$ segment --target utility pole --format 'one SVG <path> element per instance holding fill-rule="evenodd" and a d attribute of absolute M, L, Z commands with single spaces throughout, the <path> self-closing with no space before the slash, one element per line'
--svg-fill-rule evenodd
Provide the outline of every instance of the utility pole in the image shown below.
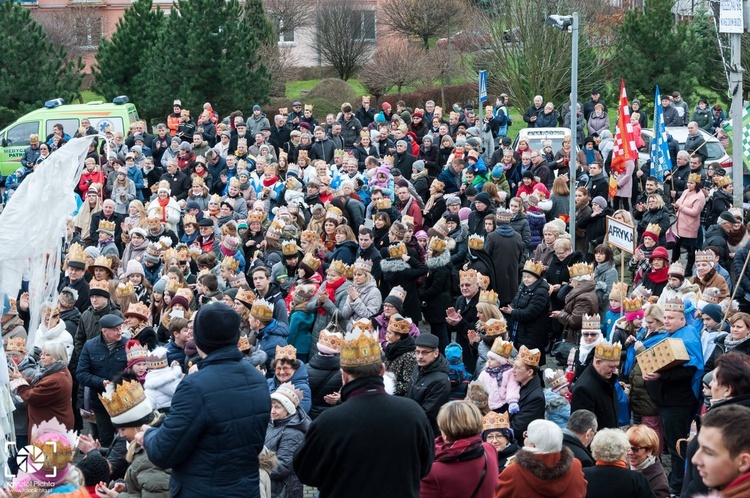
<path fill-rule="evenodd" d="M 743 120 L 742 116 L 744 107 L 742 81 L 744 70 L 741 65 L 741 37 L 745 27 L 743 8 L 746 0 L 722 0 L 720 6 L 719 33 L 727 33 L 730 39 L 730 59 L 729 90 L 732 100 L 731 104 L 733 179 L 733 203 L 735 207 L 742 207 L 743 200 L 744 140 Z"/>

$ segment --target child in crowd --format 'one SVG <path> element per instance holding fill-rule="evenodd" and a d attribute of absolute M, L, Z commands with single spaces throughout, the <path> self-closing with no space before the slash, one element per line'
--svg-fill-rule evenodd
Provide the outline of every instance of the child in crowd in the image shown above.
<path fill-rule="evenodd" d="M 570 407 L 570 394 L 568 380 L 565 373 L 561 370 L 553 370 L 548 368 L 544 370 L 544 380 L 546 388 L 544 389 L 545 401 L 545 418 L 559 426 L 561 429 L 565 429 L 571 414 Z"/>
<path fill-rule="evenodd" d="M 505 341 L 501 338 L 496 338 L 488 354 L 487 363 L 484 370 L 479 376 L 478 380 L 484 384 L 489 394 L 489 408 L 494 411 L 504 411 L 505 405 L 512 416 L 519 411 L 520 386 L 513 375 L 513 365 L 510 359 L 513 348 L 512 343 Z"/>

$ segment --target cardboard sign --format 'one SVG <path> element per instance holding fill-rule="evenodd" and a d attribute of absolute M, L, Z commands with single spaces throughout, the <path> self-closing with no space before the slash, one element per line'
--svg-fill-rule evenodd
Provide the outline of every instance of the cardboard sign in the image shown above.
<path fill-rule="evenodd" d="M 635 233 L 635 227 L 618 221 L 610 216 L 607 216 L 607 234 L 606 239 L 608 243 L 628 253 L 633 254 L 635 250 L 635 244 L 636 240 Z"/>

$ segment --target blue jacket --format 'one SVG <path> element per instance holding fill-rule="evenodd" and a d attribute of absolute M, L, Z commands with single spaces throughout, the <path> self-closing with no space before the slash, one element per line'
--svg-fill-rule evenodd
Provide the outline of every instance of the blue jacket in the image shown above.
<path fill-rule="evenodd" d="M 173 361 L 177 361 L 181 365 L 185 365 L 186 354 L 184 348 L 180 348 L 174 341 L 172 337 L 166 345 L 168 364 L 172 364 Z"/>
<path fill-rule="evenodd" d="M 123 338 L 112 350 L 108 348 L 101 333 L 99 336 L 86 341 L 83 346 L 78 361 L 78 366 L 76 372 L 76 377 L 79 383 L 91 389 L 89 397 L 92 407 L 101 410 L 105 410 L 97 395 L 104 391 L 104 380 L 112 380 L 126 368 L 127 362 L 125 347 L 127 340 Z"/>
<path fill-rule="evenodd" d="M 444 192 L 446 195 L 458 192 L 460 188 L 460 181 L 461 175 L 456 175 L 452 167 L 453 166 L 448 166 L 440 173 L 437 179 L 444 183 Z"/>
<path fill-rule="evenodd" d="M 225 498 L 260 498 L 258 453 L 262 450 L 270 417 L 270 395 L 262 374 L 245 361 L 235 345 L 231 345 L 213 352 L 201 360 L 199 371 L 184 378 L 179 384 L 173 397 L 170 411 L 161 427 L 146 431 L 143 444 L 152 463 L 162 468 L 171 468 L 170 496 L 180 498 L 218 496 Z"/>
<path fill-rule="evenodd" d="M 138 201 L 139 200 L 143 201 L 143 197 L 141 189 L 143 189 L 143 176 L 141 171 L 134 165 L 134 166 L 128 168 L 126 177 L 133 182 L 136 189 Z"/>
<path fill-rule="evenodd" d="M 273 376 L 270 366 L 275 357 L 275 352 L 276 346 L 286 346 L 289 333 L 288 325 L 273 318 L 272 320 L 266 327 L 259 331 L 257 338 L 257 344 L 262 350 L 266 352 L 267 356 L 266 370 L 269 377 Z"/>
<path fill-rule="evenodd" d="M 302 391 L 303 395 L 299 405 L 307 414 L 311 408 L 312 398 L 311 389 L 309 383 L 308 369 L 304 362 L 300 362 L 300 367 L 295 372 L 289 381 L 294 385 L 294 387 Z M 269 392 L 271 394 L 276 391 L 281 384 L 275 376 L 273 378 L 267 379 Z"/>

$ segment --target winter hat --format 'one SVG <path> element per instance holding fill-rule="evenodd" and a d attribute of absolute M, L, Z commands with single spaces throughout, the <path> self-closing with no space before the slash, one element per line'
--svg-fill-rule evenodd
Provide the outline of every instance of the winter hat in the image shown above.
<path fill-rule="evenodd" d="M 416 346 L 427 347 L 427 348 L 436 349 L 439 347 L 439 340 L 437 336 L 433 334 L 429 333 L 424 333 L 426 334 L 421 334 L 416 338 L 415 343 Z"/>
<path fill-rule="evenodd" d="M 259 348 L 249 354 L 251 355 L 245 359 L 250 362 L 255 368 L 260 367 L 265 369 L 267 363 L 268 357 L 266 352 Z"/>
<path fill-rule="evenodd" d="M 93 246 L 89 246 L 84 249 L 84 251 L 88 257 L 89 257 L 95 260 L 97 258 L 101 255 L 100 251 L 97 247 Z"/>
<path fill-rule="evenodd" d="M 491 175 L 493 179 L 499 179 L 503 176 L 504 172 L 502 166 L 498 165 L 495 165 L 492 170 Z"/>
<path fill-rule="evenodd" d="M 110 479 L 110 470 L 108 461 L 97 451 L 92 451 L 85 456 L 81 461 L 76 464 L 77 469 L 82 473 L 84 480 L 84 485 L 87 487 L 95 486 L 102 482 L 108 482 Z"/>
<path fill-rule="evenodd" d="M 534 175 L 532 171 L 528 170 L 527 170 L 523 173 L 522 178 L 528 178 L 533 180 L 534 179 Z"/>
<path fill-rule="evenodd" d="M 669 256 L 666 248 L 659 246 L 652 251 L 652 252 L 649 258 L 649 262 L 655 259 L 660 258 L 666 261 L 669 261 Z"/>
<path fill-rule="evenodd" d="M 297 407 L 300 402 L 300 398 L 295 389 L 293 384 L 287 382 L 279 386 L 275 392 L 270 395 L 271 399 L 277 401 L 282 405 L 289 415 L 294 415 L 297 411 Z"/>
<path fill-rule="evenodd" d="M 719 219 L 733 224 L 737 222 L 736 218 L 729 211 L 725 211 L 720 214 Z"/>
<path fill-rule="evenodd" d="M 178 137 L 173 137 L 172 136 L 171 143 L 181 143 L 181 139 Z"/>
<path fill-rule="evenodd" d="M 418 240 L 428 240 L 429 238 L 428 234 L 423 230 L 418 230 L 414 235 L 414 237 Z"/>
<path fill-rule="evenodd" d="M 383 165 L 383 166 L 378 167 L 376 171 L 376 174 L 384 174 L 387 178 L 390 174 L 390 170 L 387 166 Z"/>
<path fill-rule="evenodd" d="M 191 209 L 201 210 L 201 206 L 196 201 L 192 200 L 191 200 L 186 203 L 185 208 L 186 211 L 193 210 Z"/>
<path fill-rule="evenodd" d="M 406 292 L 399 286 L 392 289 L 390 294 L 386 298 L 383 302 L 385 304 L 390 304 L 395 307 L 398 313 L 400 314 L 403 308 L 404 300 L 406 296 Z"/>
<path fill-rule="evenodd" d="M 457 205 L 461 205 L 461 201 L 459 197 L 455 196 L 451 196 L 446 199 L 446 206 Z"/>
<path fill-rule="evenodd" d="M 702 310 L 702 314 L 708 315 L 711 319 L 718 323 L 722 322 L 723 316 L 723 312 L 720 306 L 716 304 L 710 303 L 704 306 Z"/>
<path fill-rule="evenodd" d="M 416 160 L 412 165 L 412 169 L 417 171 L 420 172 L 424 171 L 425 167 L 425 163 L 424 160 Z"/>
<path fill-rule="evenodd" d="M 601 196 L 596 196 L 592 201 L 592 203 L 596 204 L 603 209 L 607 207 L 607 201 Z"/>
<path fill-rule="evenodd" d="M 159 293 L 162 294 L 165 292 L 166 286 L 166 278 L 162 278 L 156 282 L 153 287 L 153 292 Z"/>
<path fill-rule="evenodd" d="M 429 144 L 433 144 L 434 142 L 432 135 L 425 135 L 422 139 L 422 141 L 423 145 L 426 139 L 427 140 L 431 143 Z"/>
<path fill-rule="evenodd" d="M 467 221 L 471 213 L 471 208 L 466 207 L 459 209 L 459 214 L 458 216 L 460 221 Z"/>
<path fill-rule="evenodd" d="M 191 151 L 192 148 L 190 143 L 188 142 L 182 142 L 179 147 L 180 150 Z"/>
<path fill-rule="evenodd" d="M 142 264 L 136 260 L 129 260 L 126 269 L 126 271 L 121 278 L 125 279 L 132 275 L 137 274 L 145 277 L 145 272 L 144 272 Z"/>
<path fill-rule="evenodd" d="M 491 205 L 491 199 L 488 193 L 483 191 L 476 195 L 476 196 L 474 200 L 476 202 L 480 202 L 484 204 L 486 205 L 484 206 L 490 207 Z"/>
<path fill-rule="evenodd" d="M 461 220 L 460 220 L 459 216 L 456 215 L 451 213 L 451 214 L 446 215 L 445 218 L 446 223 L 449 222 L 453 222 L 457 224 L 459 224 Z"/>
<path fill-rule="evenodd" d="M 475 137 L 470 137 L 472 138 L 467 139 L 466 143 L 477 149 L 482 146 L 481 145 L 481 141 L 479 138 Z M 468 129 L 467 132 L 468 134 Z"/>
<path fill-rule="evenodd" d="M 182 305 L 185 310 L 189 309 L 189 304 L 188 299 L 183 296 L 179 295 L 175 295 L 171 300 L 170 304 L 173 306 L 177 304 Z"/>
<path fill-rule="evenodd" d="M 221 302 L 214 301 L 204 305 L 196 312 L 194 323 L 194 337 L 197 347 L 207 354 L 228 346 L 236 347 L 239 340 L 241 319 L 238 313 L 232 308 Z"/>

